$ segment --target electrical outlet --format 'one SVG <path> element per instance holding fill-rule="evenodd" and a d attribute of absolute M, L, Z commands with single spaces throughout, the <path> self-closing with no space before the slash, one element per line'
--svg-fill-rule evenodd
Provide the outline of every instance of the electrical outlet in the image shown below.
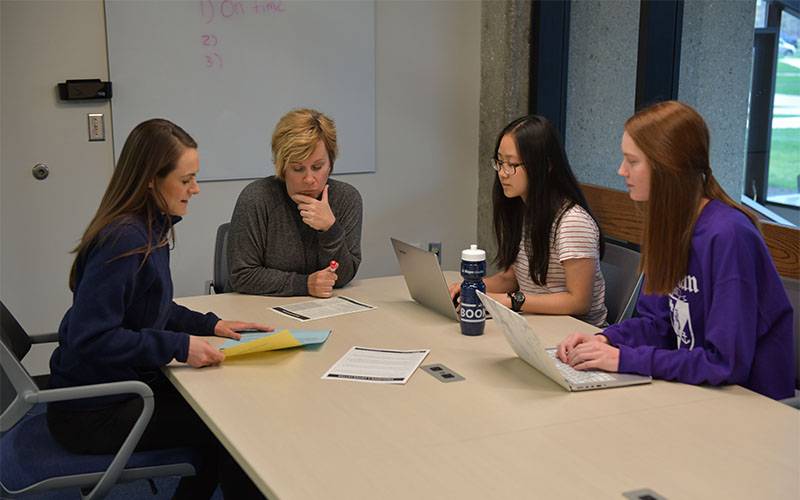
<path fill-rule="evenodd" d="M 104 141 L 105 139 L 104 114 L 100 113 L 88 113 L 88 129 L 89 141 Z"/>
<path fill-rule="evenodd" d="M 464 377 L 458 374 L 445 366 L 441 364 L 431 364 L 429 365 L 421 366 L 420 368 L 427 372 L 442 382 L 452 382 L 464 380 Z"/>
<path fill-rule="evenodd" d="M 436 254 L 438 260 L 440 265 L 441 265 L 442 257 L 441 255 L 442 251 L 442 246 L 441 242 L 429 242 L 428 245 L 428 251 L 433 253 Z"/>

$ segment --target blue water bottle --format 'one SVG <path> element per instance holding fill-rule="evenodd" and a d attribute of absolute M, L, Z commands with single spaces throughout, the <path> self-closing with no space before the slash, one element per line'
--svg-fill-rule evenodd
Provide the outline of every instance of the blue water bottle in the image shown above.
<path fill-rule="evenodd" d="M 470 248 L 462 251 L 461 272 L 462 280 L 460 298 L 460 321 L 462 334 L 472 336 L 482 335 L 485 327 L 485 312 L 484 307 L 476 293 L 476 289 L 485 293 L 485 285 L 482 280 L 486 272 L 485 251 L 478 248 L 474 243 Z"/>

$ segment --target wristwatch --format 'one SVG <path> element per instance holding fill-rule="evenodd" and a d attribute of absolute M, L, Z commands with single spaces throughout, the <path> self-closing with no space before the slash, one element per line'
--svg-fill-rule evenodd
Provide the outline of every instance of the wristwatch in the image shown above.
<path fill-rule="evenodd" d="M 511 309 L 515 312 L 520 312 L 525 301 L 526 297 L 524 293 L 519 290 L 517 290 L 512 292 L 508 292 L 508 296 L 511 300 Z"/>

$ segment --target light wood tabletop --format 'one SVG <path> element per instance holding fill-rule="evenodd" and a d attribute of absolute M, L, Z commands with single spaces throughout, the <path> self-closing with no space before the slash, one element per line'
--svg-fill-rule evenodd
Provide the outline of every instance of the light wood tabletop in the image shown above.
<path fill-rule="evenodd" d="M 199 311 L 213 311 L 223 318 L 264 322 L 273 326 L 300 329 L 330 329 L 334 331 L 324 345 L 256 354 L 226 360 L 221 366 L 199 370 L 175 363 L 166 369 L 167 375 L 260 488 L 271 499 L 518 498 L 622 498 L 622 492 L 648 488 L 667 498 L 800 498 L 800 412 L 737 386 L 710 388 L 658 381 L 642 386 L 569 393 L 518 358 L 490 319 L 483 336 L 461 336 L 458 324 L 411 301 L 402 276 L 359 280 L 335 293 L 378 306 L 375 310 L 302 323 L 273 312 L 271 307 L 310 299 L 299 297 L 284 298 L 223 294 L 178 299 L 179 303 Z M 440 363 L 466 378 L 461 382 L 443 383 L 419 369 L 405 385 L 385 385 L 320 379 L 333 363 L 353 346 L 432 350 L 422 364 Z M 570 332 L 598 330 L 569 316 L 525 316 L 547 345 L 553 345 Z"/>

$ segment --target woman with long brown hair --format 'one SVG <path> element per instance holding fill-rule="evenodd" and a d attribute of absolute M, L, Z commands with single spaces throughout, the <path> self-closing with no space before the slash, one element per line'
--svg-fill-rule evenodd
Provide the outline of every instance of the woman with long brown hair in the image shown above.
<path fill-rule="evenodd" d="M 117 165 L 97 211 L 76 249 L 69 282 L 74 301 L 59 326 L 59 343 L 50 360 L 50 387 L 67 387 L 135 379 L 147 383 L 154 392 L 155 409 L 136 450 L 143 450 L 182 446 L 196 446 L 205 457 L 197 476 L 181 479 L 175 498 L 208 498 L 213 494 L 221 471 L 224 493 L 227 485 L 238 485 L 233 497 L 257 496 L 244 475 L 195 413 L 166 379 L 160 369 L 174 359 L 196 368 L 219 364 L 225 356 L 201 336 L 240 338 L 239 329 L 271 330 L 267 325 L 222 320 L 212 313 L 201 314 L 175 304 L 169 265 L 170 243 L 174 241 L 173 227 L 187 211 L 189 200 L 200 191 L 196 178 L 200 166 L 196 142 L 180 127 L 164 119 L 151 119 L 136 126 L 126 140 Z M 141 399 L 130 394 L 48 404 L 48 425 L 57 442 L 74 453 L 104 454 L 117 452 L 144 407 Z"/>
<path fill-rule="evenodd" d="M 645 279 L 642 294 L 637 304 L 638 317 L 613 325 L 598 335 L 573 334 L 559 344 L 558 357 L 577 369 L 597 369 L 633 373 L 694 384 L 738 384 L 775 399 L 794 395 L 792 309 L 755 219 L 728 196 L 714 178 L 709 161 L 709 131 L 703 119 L 692 107 L 670 100 L 639 111 L 626 122 L 621 144 L 623 157 L 618 173 L 624 177 L 632 200 L 644 203 L 646 211 L 641 266 Z"/>

